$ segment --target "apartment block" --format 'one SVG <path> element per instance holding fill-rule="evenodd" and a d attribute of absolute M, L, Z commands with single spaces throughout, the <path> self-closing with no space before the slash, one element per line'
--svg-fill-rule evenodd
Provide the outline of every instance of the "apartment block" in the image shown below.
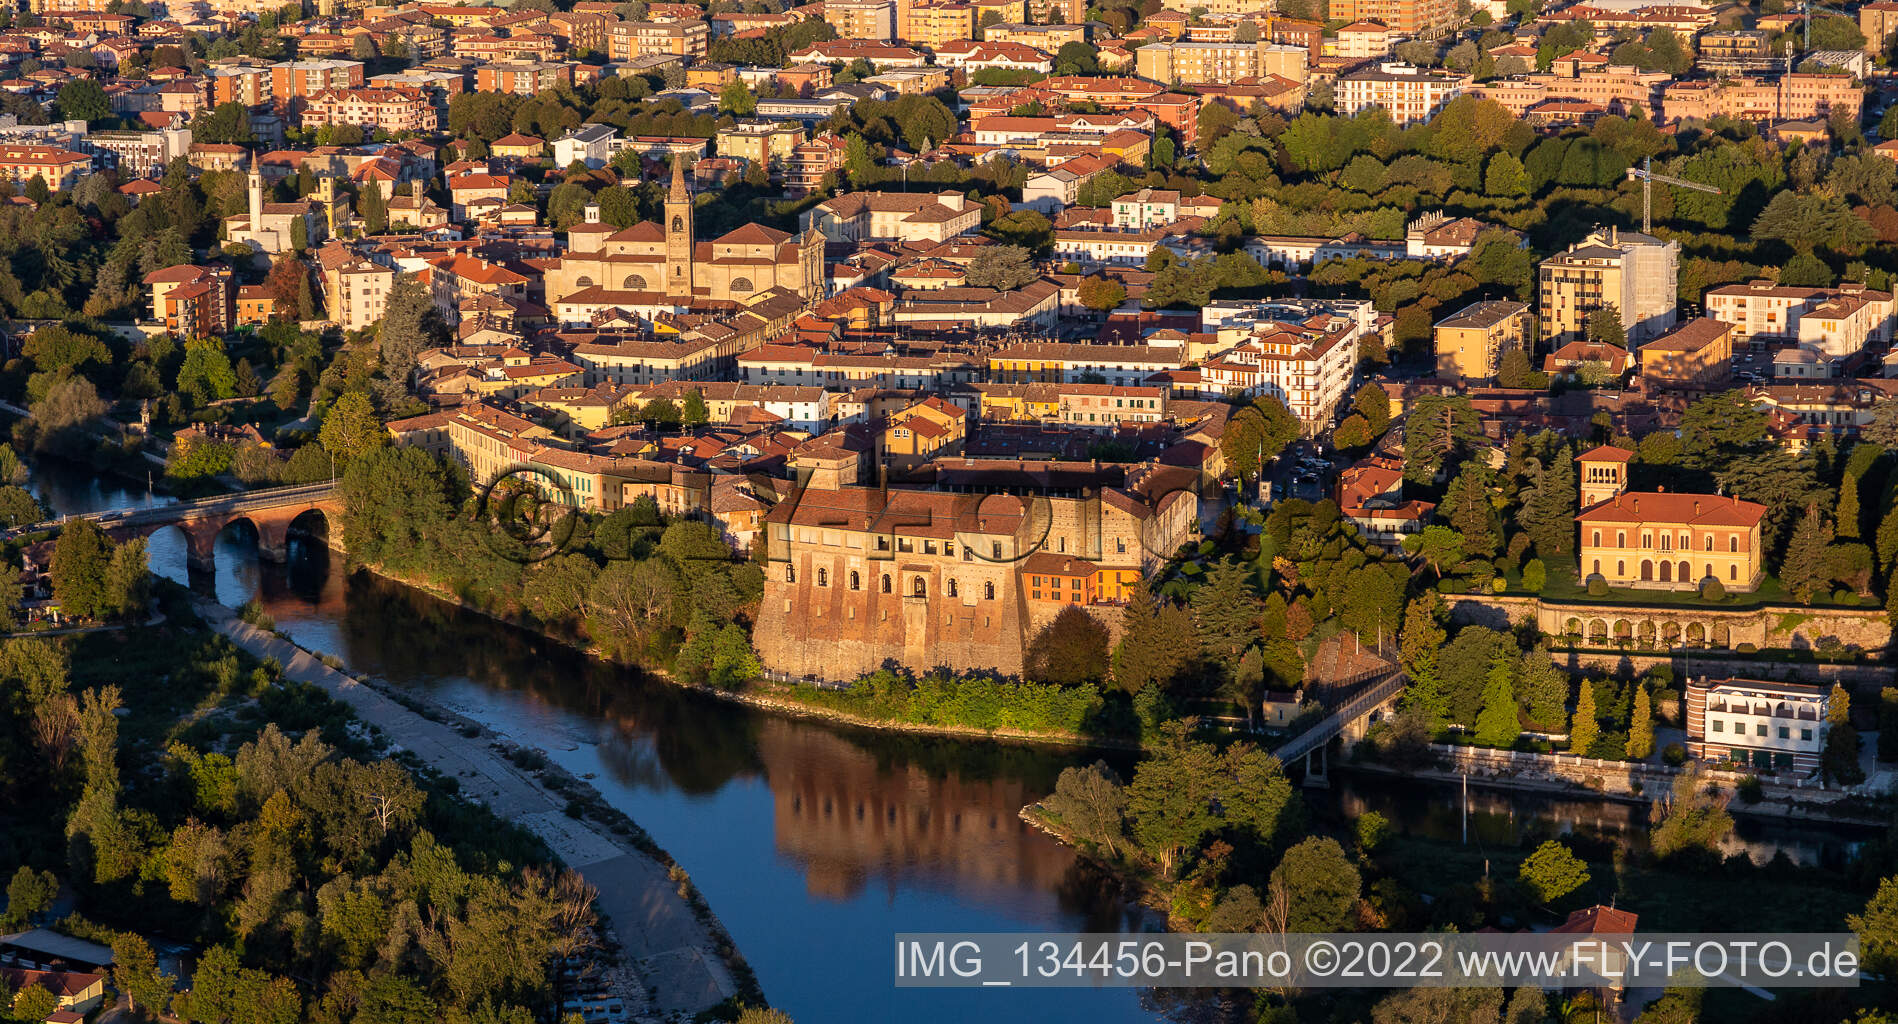
<path fill-rule="evenodd" d="M 1156 42 L 1134 50 L 1136 73 L 1139 77 L 1170 85 L 1186 82 L 1234 82 L 1241 79 L 1276 75 L 1301 84 L 1306 80 L 1309 53 L 1306 49 L 1267 42 Z"/>
<path fill-rule="evenodd" d="M 348 60 L 299 60 L 282 62 L 271 65 L 271 95 L 278 104 L 288 104 L 297 99 L 309 97 L 324 91 L 355 88 L 364 85 L 364 63 Z"/>
<path fill-rule="evenodd" d="M 565 63 L 533 61 L 499 61 L 479 66 L 476 70 L 476 90 L 483 92 L 508 93 L 523 96 L 532 96 L 559 88 L 572 86 L 573 65 Z"/>
<path fill-rule="evenodd" d="M 696 60 L 705 58 L 709 45 L 709 29 L 704 21 L 624 22 L 612 25 L 607 36 L 608 57 L 614 61 L 633 60 L 641 57 L 666 56 Z"/>
<path fill-rule="evenodd" d="M 231 329 L 233 320 L 235 284 L 229 267 L 180 265 L 153 272 L 143 279 L 152 290 L 152 318 L 164 323 L 166 330 L 183 337 L 218 337 Z"/>
<path fill-rule="evenodd" d="M 976 8 L 969 3 L 947 3 L 910 6 L 900 31 L 902 38 L 911 45 L 927 47 L 932 49 L 960 40 L 970 39 L 973 35 L 976 23 Z"/>
<path fill-rule="evenodd" d="M 1863 5 L 1858 10 L 1859 27 L 1865 38 L 1864 49 L 1866 53 L 1875 55 L 1883 50 L 1886 43 L 1894 32 L 1898 32 L 1898 3 L 1891 0 L 1877 0 Z"/>
<path fill-rule="evenodd" d="M 1468 306 L 1437 323 L 1433 329 L 1433 341 L 1436 357 L 1436 376 L 1442 379 L 1470 383 L 1486 383 L 1497 378 L 1503 356 L 1509 351 L 1524 348 L 1528 343 L 1533 317 L 1526 303 L 1507 301 L 1481 301 Z"/>
<path fill-rule="evenodd" d="M 895 0 L 832 0 L 824 5 L 824 18 L 837 31 L 839 38 L 865 40 L 888 43 L 895 39 L 897 25 Z"/>
<path fill-rule="evenodd" d="M 393 135 L 404 132 L 416 134 L 434 133 L 440 126 L 439 110 L 420 91 L 392 88 L 356 88 L 321 92 L 309 97 L 301 115 L 302 123 L 305 128 L 326 125 L 355 125 Z"/>
<path fill-rule="evenodd" d="M 1402 125 L 1427 121 L 1446 103 L 1471 87 L 1471 76 L 1444 69 L 1420 68 L 1399 62 L 1383 62 L 1373 69 L 1340 76 L 1334 86 L 1334 100 L 1340 113 L 1353 116 L 1369 107 L 1380 106 L 1386 109 L 1395 123 Z"/>
<path fill-rule="evenodd" d="M 1631 346 L 1662 333 L 1675 324 L 1679 253 L 1679 243 L 1613 227 L 1595 232 L 1566 251 L 1541 262 L 1539 270 L 1539 302 L 1542 339 L 1557 345 L 1583 337 L 1589 315 L 1608 306 L 1617 309 Z"/>
<path fill-rule="evenodd" d="M 205 71 L 211 90 L 212 105 L 235 102 L 251 107 L 261 106 L 272 102 L 274 97 L 272 83 L 274 72 L 270 66 L 252 66 L 208 67 Z"/>
<path fill-rule="evenodd" d="M 1457 26 L 1459 20 L 1457 0 L 1329 0 L 1330 19 L 1344 22 L 1377 21 L 1405 36 L 1430 38 L 1440 35 Z"/>
<path fill-rule="evenodd" d="M 1704 296 L 1706 315 L 1733 326 L 1735 344 L 1763 350 L 1769 342 L 1808 341 L 1834 355 L 1848 355 L 1871 345 L 1889 346 L 1893 338 L 1894 306 L 1892 293 L 1869 290 L 1862 285 L 1848 284 L 1835 289 L 1783 286 L 1762 280 L 1710 289 Z M 1806 323 L 1807 315 L 1818 311 L 1820 315 L 1811 324 Z"/>

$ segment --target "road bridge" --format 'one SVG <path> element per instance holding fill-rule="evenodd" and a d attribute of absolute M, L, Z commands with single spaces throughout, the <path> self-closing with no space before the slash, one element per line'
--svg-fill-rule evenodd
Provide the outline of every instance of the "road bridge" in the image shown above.
<path fill-rule="evenodd" d="M 1357 688 L 1344 694 L 1325 717 L 1279 746 L 1272 752 L 1282 763 L 1289 764 L 1300 757 L 1305 759 L 1305 784 L 1310 785 L 1328 785 L 1328 765 L 1326 751 L 1330 740 L 1341 735 L 1353 740 L 1362 736 L 1374 714 L 1394 709 L 1397 698 L 1407 685 L 1407 678 L 1399 668 L 1367 680 Z"/>

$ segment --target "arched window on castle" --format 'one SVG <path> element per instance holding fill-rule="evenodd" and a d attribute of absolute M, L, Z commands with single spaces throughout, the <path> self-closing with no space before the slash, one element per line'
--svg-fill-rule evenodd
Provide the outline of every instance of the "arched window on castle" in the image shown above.
<path fill-rule="evenodd" d="M 816 572 L 816 584 L 820 587 L 826 587 L 828 584 L 827 569 L 823 568 L 819 568 Z"/>
<path fill-rule="evenodd" d="M 795 567 L 788 563 L 785 567 L 785 582 L 790 583 L 796 583 Z"/>
<path fill-rule="evenodd" d="M 952 578 L 947 581 L 946 586 L 947 597 L 954 598 L 959 596 L 957 582 Z"/>
<path fill-rule="evenodd" d="M 892 593 L 892 578 L 888 573 L 881 576 L 881 592 L 887 594 Z"/>
<path fill-rule="evenodd" d="M 927 590 L 925 578 L 921 576 L 914 577 L 912 590 L 913 596 L 922 597 L 927 596 Z"/>
<path fill-rule="evenodd" d="M 995 600 L 995 584 L 991 581 L 984 583 L 984 600 Z"/>
<path fill-rule="evenodd" d="M 849 573 L 848 582 L 848 586 L 851 591 L 857 591 L 861 589 L 861 584 L 860 575 L 857 571 L 853 570 Z"/>

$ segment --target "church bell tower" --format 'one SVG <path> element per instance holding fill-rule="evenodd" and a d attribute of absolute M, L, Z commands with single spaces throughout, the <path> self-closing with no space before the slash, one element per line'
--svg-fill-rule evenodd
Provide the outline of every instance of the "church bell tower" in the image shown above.
<path fill-rule="evenodd" d="M 684 175 L 685 158 L 681 155 L 674 155 L 670 190 L 664 205 L 666 274 L 665 293 L 668 298 L 683 304 L 689 303 L 693 295 L 693 247 L 694 243 L 692 202 L 687 190 Z"/>

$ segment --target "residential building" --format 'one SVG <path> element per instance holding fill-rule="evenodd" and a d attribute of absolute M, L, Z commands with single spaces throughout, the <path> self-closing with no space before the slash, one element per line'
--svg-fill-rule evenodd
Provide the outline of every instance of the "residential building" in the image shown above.
<path fill-rule="evenodd" d="M 1638 351 L 1641 375 L 1647 381 L 1664 387 L 1708 390 L 1725 388 L 1730 378 L 1732 354 L 1732 326 L 1721 321 L 1703 316 L 1688 321 L 1642 344 Z"/>
<path fill-rule="evenodd" d="M 1115 199 L 1111 202 L 1112 226 L 1115 230 L 1139 232 L 1170 225 L 1179 220 L 1181 195 L 1178 191 L 1145 188 Z"/>
<path fill-rule="evenodd" d="M 201 266 L 183 265 L 152 272 L 143 279 L 152 291 L 152 319 L 163 323 L 167 331 L 183 337 L 220 337 L 233 327 L 235 285 L 230 268 L 223 266 Z"/>
<path fill-rule="evenodd" d="M 392 88 L 355 88 L 321 92 L 311 95 L 301 113 L 302 125 L 307 128 L 325 125 L 357 125 L 368 131 L 380 131 L 390 135 L 405 133 L 421 135 L 436 132 L 440 126 L 439 110 L 420 91 Z"/>
<path fill-rule="evenodd" d="M 957 191 L 937 193 L 846 192 L 803 213 L 802 226 L 807 231 L 816 230 L 830 242 L 943 242 L 958 235 L 972 232 L 980 228 L 982 207 Z"/>
<path fill-rule="evenodd" d="M 1865 37 L 1864 50 L 1867 54 L 1876 55 L 1882 52 L 1893 33 L 1898 31 L 1898 3 L 1893 0 L 1877 0 L 1861 5 L 1857 12 L 1860 30 Z"/>
<path fill-rule="evenodd" d="M 1712 288 L 1704 295 L 1705 314 L 1733 326 L 1733 344 L 1759 350 L 1771 342 L 1800 341 L 1837 356 L 1848 356 L 1871 346 L 1889 346 L 1893 338 L 1894 305 L 1892 293 L 1870 290 L 1859 284 L 1847 284 L 1837 288 L 1782 286 L 1763 280 Z M 1808 326 L 1805 321 L 1807 314 L 1822 309 L 1827 313 Z"/>
<path fill-rule="evenodd" d="M 1400 460 L 1374 456 L 1351 465 L 1340 473 L 1335 495 L 1341 513 L 1357 527 L 1365 538 L 1393 552 L 1400 552 L 1403 538 L 1422 531 L 1436 508 L 1435 503 L 1403 498 L 1403 466 Z"/>
<path fill-rule="evenodd" d="M 824 19 L 835 28 L 840 39 L 853 40 L 865 40 L 888 43 L 895 39 L 897 26 L 895 0 L 829 0 L 824 5 Z"/>
<path fill-rule="evenodd" d="M 1372 21 L 1379 22 L 1405 37 L 1434 38 L 1459 25 L 1459 7 L 1455 0 L 1329 0 L 1328 10 L 1331 20 L 1349 22 Z"/>
<path fill-rule="evenodd" d="M 612 125 L 588 123 L 570 131 L 553 143 L 554 166 L 563 170 L 578 161 L 591 170 L 605 167 L 617 147 L 618 129 Z"/>
<path fill-rule="evenodd" d="M 91 151 L 109 153 L 122 179 L 161 178 L 173 160 L 190 155 L 193 134 L 180 117 L 170 126 L 154 131 L 92 131 L 78 143 Z"/>
<path fill-rule="evenodd" d="M 1378 64 L 1377 68 L 1340 75 L 1334 84 L 1334 100 L 1340 113 L 1354 115 L 1373 106 L 1381 106 L 1387 110 L 1395 123 L 1403 125 L 1427 121 L 1446 103 L 1468 89 L 1472 83 L 1472 77 L 1448 69 L 1415 67 L 1401 62 L 1389 61 Z"/>
<path fill-rule="evenodd" d="M 831 133 L 823 133 L 794 147 L 785 165 L 784 182 L 786 193 L 793 197 L 807 195 L 822 188 L 827 175 L 842 172 L 844 156 L 847 149 L 845 139 Z"/>
<path fill-rule="evenodd" d="M 680 58 L 688 61 L 704 59 L 709 47 L 709 28 L 704 21 L 683 20 L 664 22 L 621 22 L 611 25 L 607 37 L 607 53 L 612 61 L 626 61 L 655 56 Z"/>
<path fill-rule="evenodd" d="M 976 9 L 972 4 L 951 1 L 940 3 L 910 3 L 899 31 L 900 37 L 910 45 L 934 49 L 957 41 L 971 39 L 976 25 Z"/>
<path fill-rule="evenodd" d="M 1630 346 L 1658 335 L 1675 324 L 1680 243 L 1612 227 L 1594 232 L 1569 249 L 1544 260 L 1539 266 L 1539 302 L 1542 339 L 1558 344 L 1580 338 L 1586 332 L 1589 315 L 1609 306 L 1617 310 Z"/>
<path fill-rule="evenodd" d="M 1201 387 L 1216 394 L 1233 391 L 1276 397 L 1298 418 L 1305 433 L 1313 436 L 1328 428 L 1350 391 L 1357 367 L 1359 343 L 1366 335 L 1384 330 L 1372 304 L 1366 300 L 1286 300 L 1216 301 L 1201 309 L 1202 331 L 1216 335 L 1216 354 L 1201 361 Z"/>
<path fill-rule="evenodd" d="M 52 191 L 61 191 L 71 188 L 78 179 L 92 170 L 93 160 L 90 155 L 50 146 L 0 144 L 0 178 L 22 186 L 39 176 Z"/>
<path fill-rule="evenodd" d="M 1509 351 L 1526 348 L 1534 318 L 1526 303 L 1495 300 L 1476 302 L 1435 324 L 1433 330 L 1437 378 L 1468 383 L 1488 383 L 1497 377 L 1503 356 Z"/>
<path fill-rule="evenodd" d="M 278 104 L 289 108 L 295 101 L 327 91 L 356 88 L 364 85 L 364 64 L 358 61 L 334 59 L 285 61 L 270 66 L 271 75 L 270 96 Z"/>
<path fill-rule="evenodd" d="M 1234 82 L 1241 79 L 1275 75 L 1301 85 L 1306 80 L 1309 52 L 1302 48 L 1263 41 L 1253 42 L 1155 42 L 1134 50 L 1136 75 L 1168 85 L 1203 82 Z"/>
<path fill-rule="evenodd" d="M 208 66 L 204 72 L 211 85 L 211 101 L 213 106 L 229 102 L 236 102 L 250 108 L 270 104 L 274 97 L 272 89 L 273 69 L 268 65 L 243 65 L 239 66 Z"/>
<path fill-rule="evenodd" d="M 770 171 L 779 171 L 806 137 L 804 126 L 796 121 L 746 121 L 718 129 L 716 139 L 718 155 L 746 160 L 749 164 L 763 167 Z"/>
<path fill-rule="evenodd" d="M 1583 580 L 1599 577 L 1611 587 L 1689 591 L 1702 589 L 1708 580 L 1717 580 L 1726 593 L 1748 593 L 1757 589 L 1764 574 L 1763 528 L 1766 506 L 1731 496 L 1677 492 L 1628 492 L 1625 483 L 1602 485 L 1598 469 L 1618 467 L 1623 482 L 1629 453 L 1620 448 L 1599 448 L 1576 457 L 1585 492 L 1601 499 L 1578 512 L 1580 564 Z"/>
<path fill-rule="evenodd" d="M 1804 776 L 1820 770 L 1829 724 L 1831 686 L 1824 683 L 1781 682 L 1733 678 L 1714 680 L 1695 676 L 1687 682 L 1684 707 L 1688 754 L 1698 760 L 1736 766 L 1739 770 L 1761 772 L 1790 771 Z"/>
<path fill-rule="evenodd" d="M 476 91 L 507 93 L 523 96 L 533 96 L 560 88 L 573 86 L 573 65 L 565 62 L 525 61 L 497 61 L 476 67 Z"/>
<path fill-rule="evenodd" d="M 967 434 L 967 415 L 964 410 L 942 398 L 932 396 L 886 417 L 878 442 L 880 461 L 889 468 L 901 472 L 915 469 L 942 455 L 959 454 Z"/>

